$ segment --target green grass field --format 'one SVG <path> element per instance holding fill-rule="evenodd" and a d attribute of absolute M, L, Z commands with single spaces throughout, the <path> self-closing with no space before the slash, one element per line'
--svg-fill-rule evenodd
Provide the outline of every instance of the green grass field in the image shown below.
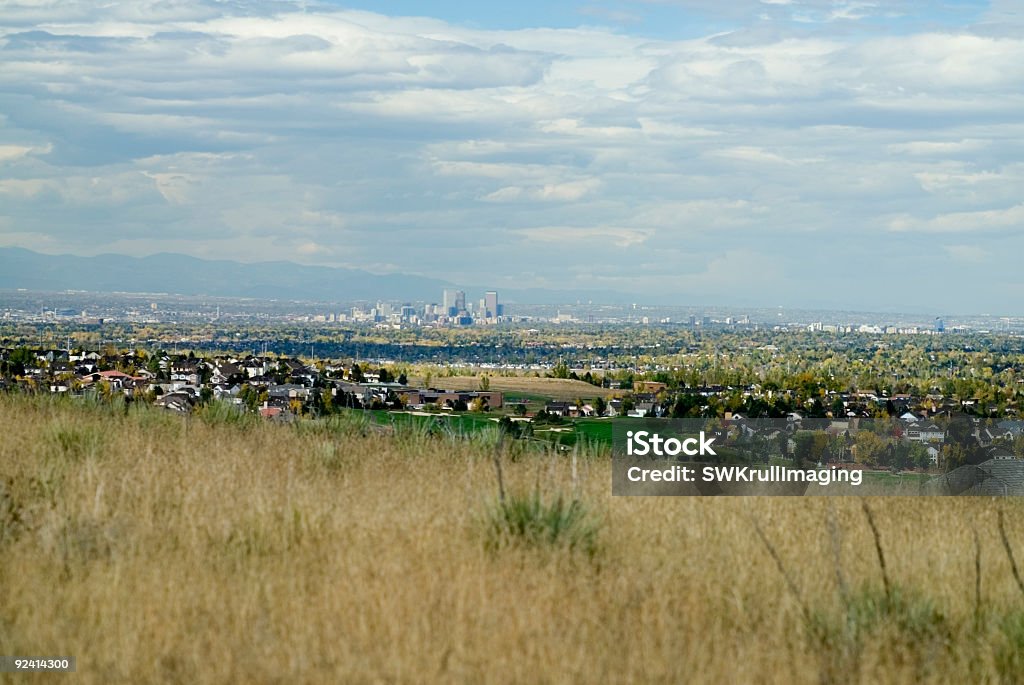
<path fill-rule="evenodd" d="M 546 442 L 566 449 L 580 446 L 598 450 L 609 449 L 613 441 L 613 425 L 627 431 L 631 425 L 646 426 L 648 420 L 637 418 L 619 418 L 614 420 L 602 418 L 585 418 L 573 419 L 565 418 L 561 423 L 538 424 L 534 427 L 533 440 Z M 480 431 L 494 430 L 498 420 L 507 413 L 458 413 L 444 412 L 427 415 L 381 410 L 367 412 L 377 424 L 388 426 L 415 426 L 421 430 L 431 430 L 459 435 L 469 436 Z M 906 472 L 895 474 L 885 471 L 864 470 L 865 488 L 874 491 L 880 489 L 901 489 L 907 492 L 915 492 L 921 483 L 931 478 L 934 474 L 915 472 Z M 790 466 L 792 461 L 776 458 L 771 462 L 784 466 Z M 746 464 L 745 459 L 733 458 L 726 461 Z M 728 447 L 723 455 L 734 454 Z"/>
<path fill-rule="evenodd" d="M 371 410 L 367 412 L 375 423 L 385 426 L 415 426 L 426 431 L 433 427 L 460 435 L 469 435 L 479 431 L 494 427 L 500 415 L 492 415 L 488 413 L 462 413 L 440 412 L 427 415 L 399 411 L 377 410 Z"/>

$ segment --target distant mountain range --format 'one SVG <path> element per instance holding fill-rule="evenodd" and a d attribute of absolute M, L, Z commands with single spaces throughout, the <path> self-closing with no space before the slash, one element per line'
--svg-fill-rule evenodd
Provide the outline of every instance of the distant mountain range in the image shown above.
<path fill-rule="evenodd" d="M 466 286 L 426 277 L 401 274 L 376 274 L 356 269 L 301 265 L 289 262 L 243 263 L 225 260 L 205 260 L 179 254 L 163 253 L 140 258 L 113 254 L 84 257 L 68 255 L 47 255 L 20 248 L 0 248 L 0 289 L 22 289 L 40 291 L 82 290 L 96 292 L 130 292 L 335 302 L 372 300 L 441 301 L 443 288 L 457 287 L 466 291 L 469 298 L 482 297 L 485 289 L 496 289 L 492 286 Z M 556 304 L 590 300 L 611 304 L 624 302 L 629 298 L 622 293 L 536 289 L 498 289 L 501 300 L 535 304 Z"/>

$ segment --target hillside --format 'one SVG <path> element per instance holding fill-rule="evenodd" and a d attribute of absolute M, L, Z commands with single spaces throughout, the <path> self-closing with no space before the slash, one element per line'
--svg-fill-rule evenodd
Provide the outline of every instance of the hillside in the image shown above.
<path fill-rule="evenodd" d="M 582 503 L 559 511 L 567 533 L 555 535 L 525 509 L 515 514 L 543 535 L 494 534 L 498 494 L 492 438 L 483 433 L 470 440 L 409 429 L 379 430 L 346 413 L 327 422 L 278 425 L 216 411 L 186 419 L 145 408 L 0 395 L 0 641 L 0 654 L 76 655 L 81 683 L 586 682 L 918 682 L 922 681 L 1019 682 L 1024 676 L 1024 611 L 996 523 L 994 508 L 1005 507 L 1010 543 L 1024 555 L 1024 510 L 1016 502 L 973 499 L 877 499 L 871 501 L 892 587 L 887 598 L 872 536 L 857 498 L 709 499 L 612 498 L 609 460 L 580 454 L 574 487 L 572 459 L 506 444 L 501 458 L 507 509 L 539 487 L 542 509 L 554 511 L 558 494 Z M 975 578 L 974 530 L 979 534 L 981 575 Z M 834 536 L 826 524 L 835 508 Z"/>
<path fill-rule="evenodd" d="M 300 265 L 287 262 L 269 262 L 248 264 L 227 260 L 204 260 L 178 254 L 158 254 L 140 258 L 109 254 L 87 257 L 68 255 L 46 255 L 18 248 L 0 248 L 0 289 L 57 290 L 85 290 L 99 292 L 139 292 L 272 299 L 293 299 L 309 301 L 339 301 L 411 298 L 416 293 L 436 293 L 439 298 L 442 289 L 450 284 L 440 280 L 398 274 L 378 275 L 359 270 Z"/>
<path fill-rule="evenodd" d="M 20 248 L 0 247 L 0 290 L 22 289 L 40 291 L 82 290 L 96 292 L 133 292 L 329 302 L 376 301 L 440 301 L 443 288 L 455 287 L 447 280 L 400 273 L 376 274 L 359 269 L 303 265 L 285 261 L 245 263 L 225 259 L 207 260 L 181 254 L 163 253 L 143 257 L 109 254 L 86 257 L 70 255 L 47 255 Z M 522 303 L 553 304 L 591 299 L 608 303 L 624 301 L 629 298 L 617 292 L 560 290 L 523 287 L 501 290 L 502 300 Z M 471 298 L 493 288 L 494 284 L 471 285 L 460 283 Z"/>

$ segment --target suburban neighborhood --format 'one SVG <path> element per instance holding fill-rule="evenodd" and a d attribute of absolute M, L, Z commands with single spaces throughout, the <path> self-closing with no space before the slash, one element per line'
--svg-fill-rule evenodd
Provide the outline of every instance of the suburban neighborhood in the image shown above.
<path fill-rule="evenodd" d="M 477 415 L 517 426 L 517 434 L 565 433 L 560 424 L 593 426 L 604 418 L 697 418 L 711 422 L 723 442 L 764 443 L 765 462 L 772 456 L 804 463 L 857 463 L 876 468 L 942 470 L 990 459 L 1016 459 L 1024 445 L 1024 421 L 1013 416 L 987 417 L 971 413 L 976 404 L 972 399 L 958 401 L 936 393 L 925 395 L 829 391 L 809 402 L 780 405 L 769 401 L 786 391 L 753 384 L 743 386 L 709 385 L 670 388 L 666 382 L 635 378 L 625 383 L 585 372 L 579 397 L 569 400 L 491 389 L 491 376 L 427 376 L 427 384 L 412 384 L 404 367 L 342 361 L 246 354 L 205 356 L 159 352 L 15 347 L 0 349 L 0 391 L 80 397 L 123 398 L 184 415 L 215 402 L 274 421 L 292 421 L 352 409 L 418 415 Z M 814 430 L 820 435 L 817 442 L 804 439 Z M 574 369 L 568 376 L 580 378 Z"/>

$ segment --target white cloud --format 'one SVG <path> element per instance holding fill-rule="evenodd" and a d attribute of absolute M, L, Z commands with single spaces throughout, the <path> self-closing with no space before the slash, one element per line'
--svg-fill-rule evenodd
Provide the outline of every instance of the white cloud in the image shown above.
<path fill-rule="evenodd" d="M 991 196 L 993 200 L 1011 197 L 1019 197 L 1019 190 L 1024 182 L 1024 165 L 1012 164 L 996 169 L 979 169 L 972 164 L 944 162 L 914 174 L 923 189 L 930 193 L 969 198 L 973 200 L 984 200 Z"/>
<path fill-rule="evenodd" d="M 0 179 L 0 194 L 25 197 L 31 197 L 39 194 L 49 185 L 47 181 L 40 179 Z"/>
<path fill-rule="evenodd" d="M 641 244 L 647 241 L 650 236 L 650 232 L 638 229 L 610 227 L 590 228 L 558 226 L 541 227 L 518 229 L 517 233 L 532 243 L 556 243 L 570 245 L 584 245 L 589 242 L 596 241 L 608 242 L 618 248 L 626 248 Z"/>
<path fill-rule="evenodd" d="M 186 204 L 189 200 L 189 196 L 197 187 L 196 180 L 188 174 L 143 172 L 144 175 L 152 179 L 161 195 L 169 202 L 175 204 Z"/>
<path fill-rule="evenodd" d="M 962 139 L 958 141 L 913 141 L 889 145 L 890 150 L 897 153 L 904 153 L 912 155 L 941 157 L 961 153 L 976 152 L 989 146 L 991 141 L 972 139 Z"/>
<path fill-rule="evenodd" d="M 333 256 L 334 250 L 330 248 L 313 241 L 302 241 L 295 249 L 296 253 L 306 258 L 321 258 Z"/>
<path fill-rule="evenodd" d="M 583 180 L 560 183 L 551 183 L 536 187 L 506 186 L 486 195 L 481 199 L 491 202 L 511 202 L 524 199 L 533 201 L 554 202 L 572 202 L 577 201 L 594 192 L 600 187 L 600 182 L 596 179 L 587 179 Z"/>
<path fill-rule="evenodd" d="M 6 145 L 0 145 L 0 163 L 16 160 L 30 153 L 34 149 L 30 146 Z"/>
<path fill-rule="evenodd" d="M 922 2 L 834 2 L 830 0 L 679 0 L 673 4 L 739 25 L 736 31 L 676 40 L 632 34 L 633 28 L 487 30 L 427 17 L 395 17 L 314 3 L 153 0 L 103 5 L 83 0 L 0 1 L 0 156 L 3 209 L 0 242 L 30 235 L 78 250 L 170 248 L 242 258 L 292 258 L 341 264 L 390 264 L 397 270 L 463 273 L 469 283 L 529 272 L 545 282 L 559 282 L 572 259 L 604 271 L 628 292 L 630 274 L 611 275 L 624 247 L 646 265 L 681 259 L 723 260 L 725 239 L 732 255 L 706 274 L 724 281 L 726 271 L 766 259 L 774 264 L 806 264 L 826 251 L 854 271 L 872 264 L 858 249 L 866 232 L 882 230 L 905 251 L 924 233 L 996 233 L 1010 243 L 1022 224 L 1024 70 L 1024 40 L 999 6 L 977 27 L 884 30 L 890 14 L 921 14 Z M 778 287 L 806 287 L 810 281 L 779 271 Z M 796 13 L 814 22 L 803 28 L 793 24 Z M 537 255 L 536 243 L 560 247 Z"/>
<path fill-rule="evenodd" d="M 904 216 L 892 220 L 889 225 L 890 230 L 894 232 L 951 233 L 977 233 L 1012 230 L 1019 231 L 1024 228 L 1024 203 L 1007 208 L 964 212 L 952 212 L 925 219 Z"/>
<path fill-rule="evenodd" d="M 755 146 L 737 146 L 713 151 L 708 155 L 745 162 L 793 165 L 795 162 L 780 155 Z"/>

